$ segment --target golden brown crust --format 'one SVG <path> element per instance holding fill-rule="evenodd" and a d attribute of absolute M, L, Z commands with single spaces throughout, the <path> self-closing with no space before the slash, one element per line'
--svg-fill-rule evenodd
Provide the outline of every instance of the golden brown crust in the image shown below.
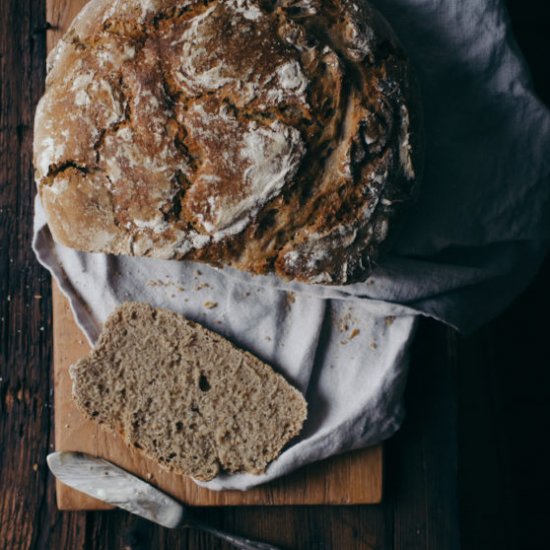
<path fill-rule="evenodd" d="M 410 197 L 419 168 L 418 128 L 411 70 L 387 23 L 362 0 L 132 0 L 112 2 L 92 0 L 51 56 L 46 93 L 37 110 L 35 134 L 35 162 L 39 190 L 54 238 L 64 244 L 82 250 L 178 259 L 188 258 L 256 273 L 276 272 L 280 277 L 313 283 L 344 284 L 366 277 L 399 205 Z"/>

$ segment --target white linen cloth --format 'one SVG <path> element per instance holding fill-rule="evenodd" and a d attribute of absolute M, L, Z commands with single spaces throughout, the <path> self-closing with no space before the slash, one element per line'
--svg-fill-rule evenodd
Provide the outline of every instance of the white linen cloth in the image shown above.
<path fill-rule="evenodd" d="M 349 449 L 365 447 L 390 437 L 399 427 L 404 414 L 401 401 L 408 365 L 408 351 L 419 314 L 430 316 L 468 332 L 498 313 L 525 287 L 543 259 L 550 235 L 550 114 L 533 94 L 527 71 L 511 35 L 504 0 L 379 0 L 371 2 L 388 18 L 416 66 L 422 90 L 427 140 L 425 175 L 418 200 L 412 208 L 391 255 L 382 261 L 367 282 L 339 287 L 313 286 L 283 282 L 274 277 L 250 276 L 230 269 L 219 270 L 198 264 L 80 253 L 53 243 L 39 200 L 36 204 L 34 248 L 39 261 L 52 273 L 69 299 L 77 321 L 93 344 L 105 319 L 116 306 L 127 300 L 144 301 L 179 312 L 218 332 L 273 366 L 306 395 L 310 412 L 302 434 L 272 463 L 265 475 L 222 475 L 204 485 L 212 489 L 246 489 L 287 473 L 300 466 Z"/>

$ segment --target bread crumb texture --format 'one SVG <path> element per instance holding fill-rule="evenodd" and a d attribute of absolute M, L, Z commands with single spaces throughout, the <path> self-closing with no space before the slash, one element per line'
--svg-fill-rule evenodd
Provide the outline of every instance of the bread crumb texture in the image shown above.
<path fill-rule="evenodd" d="M 279 455 L 284 446 L 300 432 L 307 415 L 307 405 L 301 394 L 268 366 L 249 353 L 238 349 L 219 335 L 170 311 L 139 303 L 126 303 L 113 312 L 106 322 L 98 343 L 90 355 L 80 360 L 70 368 L 73 385 L 73 396 L 78 406 L 87 416 L 121 433 L 126 442 L 171 471 L 207 481 L 222 471 L 229 473 L 244 472 L 259 474 Z"/>
<path fill-rule="evenodd" d="M 253 273 L 269 273 L 310 283 L 343 284 L 366 278 L 385 238 L 396 210 L 411 197 L 418 168 L 418 124 L 413 79 L 409 65 L 389 26 L 364 0 L 352 0 L 91 0 L 50 55 L 46 91 L 36 111 L 34 157 L 38 188 L 54 238 L 65 245 L 85 251 L 201 261 L 217 266 L 230 266 Z"/>

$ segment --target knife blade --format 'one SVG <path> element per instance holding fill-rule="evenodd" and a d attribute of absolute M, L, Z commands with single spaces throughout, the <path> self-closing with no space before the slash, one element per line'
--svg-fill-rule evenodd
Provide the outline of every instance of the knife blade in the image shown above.
<path fill-rule="evenodd" d="M 281 550 L 275 546 L 231 534 L 196 520 L 189 509 L 162 492 L 128 472 L 106 460 L 82 453 L 68 452 L 50 453 L 46 458 L 50 470 L 57 479 L 76 490 L 171 529 L 181 527 L 199 529 L 224 540 L 242 550 Z"/>
<path fill-rule="evenodd" d="M 185 519 L 186 511 L 183 506 L 151 485 L 109 462 L 105 460 L 81 453 L 73 452 L 55 452 L 47 455 L 47 462 L 50 469 L 55 476 L 65 484 L 81 492 L 171 529 L 180 526 Z"/>
<path fill-rule="evenodd" d="M 280 550 L 269 544 L 232 534 L 198 521 L 189 509 L 144 481 L 106 460 L 77 452 L 54 452 L 47 456 L 47 463 L 53 474 L 62 482 L 74 489 L 168 528 L 173 529 L 178 527 L 200 529 L 228 542 L 240 550 Z"/>

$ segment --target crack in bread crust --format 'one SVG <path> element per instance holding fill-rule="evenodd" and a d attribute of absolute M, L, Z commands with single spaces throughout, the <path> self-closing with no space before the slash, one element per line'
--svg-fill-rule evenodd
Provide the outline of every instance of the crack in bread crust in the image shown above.
<path fill-rule="evenodd" d="M 402 50 L 389 27 L 375 11 L 362 0 L 138 0 L 118 1 L 92 0 L 50 57 L 47 91 L 38 108 L 35 127 L 35 159 L 38 187 L 55 239 L 80 250 L 176 259 L 189 258 L 220 266 L 228 265 L 254 273 L 274 272 L 284 278 L 312 283 L 345 284 L 367 277 L 400 207 L 412 196 L 420 166 L 419 126 L 414 78 Z M 68 211 L 81 212 L 85 224 Z"/>

